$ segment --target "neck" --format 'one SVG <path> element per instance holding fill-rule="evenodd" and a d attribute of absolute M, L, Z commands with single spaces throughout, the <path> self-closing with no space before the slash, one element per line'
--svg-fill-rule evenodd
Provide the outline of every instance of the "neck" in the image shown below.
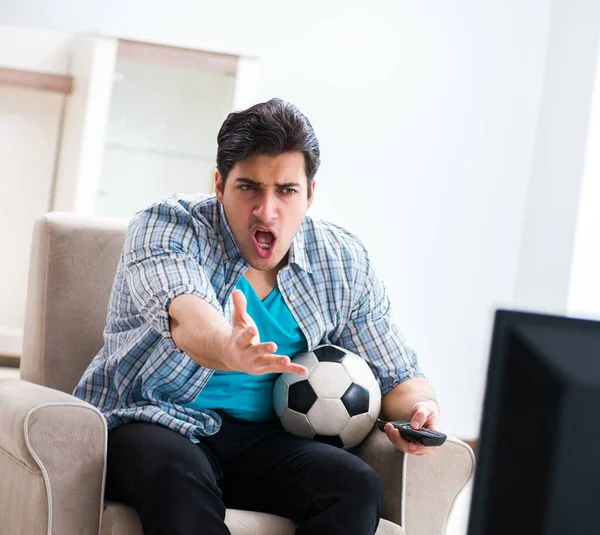
<path fill-rule="evenodd" d="M 277 284 L 277 276 L 280 270 L 288 264 L 288 255 L 286 254 L 279 264 L 274 268 L 270 270 L 257 270 L 251 267 L 249 267 L 245 273 L 245 277 L 260 297 L 263 298 L 273 290 Z"/>

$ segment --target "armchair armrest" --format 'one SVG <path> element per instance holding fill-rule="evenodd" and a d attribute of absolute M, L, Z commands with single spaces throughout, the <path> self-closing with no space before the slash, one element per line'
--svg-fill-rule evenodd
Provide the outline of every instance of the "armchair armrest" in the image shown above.
<path fill-rule="evenodd" d="M 105 419 L 95 407 L 68 394 L 21 380 L 0 380 L 0 504 L 0 525 L 7 533 L 39 535 L 50 533 L 98 535 L 103 503 L 107 431 Z"/>
<path fill-rule="evenodd" d="M 355 453 L 365 460 L 380 476 L 383 488 L 383 500 L 382 517 L 402 526 L 408 535 L 443 535 L 451 509 L 458 495 L 472 477 L 475 465 L 475 459 L 472 449 L 465 443 L 453 437 L 449 436 L 444 444 L 433 453 L 422 457 L 402 453 L 392 445 L 385 434 L 375 428 L 365 440 L 356 449 Z"/>

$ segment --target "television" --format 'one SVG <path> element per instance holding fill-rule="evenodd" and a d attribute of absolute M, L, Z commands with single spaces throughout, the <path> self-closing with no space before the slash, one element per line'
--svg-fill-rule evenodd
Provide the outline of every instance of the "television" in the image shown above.
<path fill-rule="evenodd" d="M 474 476 L 467 531 L 468 535 L 505 535 L 509 534 L 538 535 L 584 535 L 600 534 L 600 321 L 510 310 L 497 310 L 495 314 L 484 398 L 476 467 Z"/>

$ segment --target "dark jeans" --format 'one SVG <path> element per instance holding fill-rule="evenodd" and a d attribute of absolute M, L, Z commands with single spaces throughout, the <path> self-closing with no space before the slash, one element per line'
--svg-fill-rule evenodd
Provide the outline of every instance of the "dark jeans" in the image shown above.
<path fill-rule="evenodd" d="M 226 508 L 261 511 L 286 517 L 298 524 L 296 534 L 309 535 L 373 535 L 377 529 L 381 506 L 381 486 L 379 477 L 365 462 L 351 453 L 332 446 L 289 434 L 277 423 L 259 424 L 227 419 L 216 436 L 203 437 L 201 444 L 195 444 L 182 435 L 163 426 L 146 423 L 130 423 L 109 431 L 106 498 L 132 506 L 139 514 L 145 535 L 224 535 L 230 533 L 224 522 Z"/>

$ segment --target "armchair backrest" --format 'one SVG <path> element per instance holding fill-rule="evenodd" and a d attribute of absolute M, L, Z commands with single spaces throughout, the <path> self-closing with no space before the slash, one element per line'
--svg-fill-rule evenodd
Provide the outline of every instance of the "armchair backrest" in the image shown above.
<path fill-rule="evenodd" d="M 86 368 L 103 344 L 103 334 L 110 295 L 127 227 L 128 220 L 84 216 L 72 213 L 52 212 L 37 219 L 34 225 L 31 249 L 21 370 L 22 379 L 69 393 L 73 391 Z"/>

